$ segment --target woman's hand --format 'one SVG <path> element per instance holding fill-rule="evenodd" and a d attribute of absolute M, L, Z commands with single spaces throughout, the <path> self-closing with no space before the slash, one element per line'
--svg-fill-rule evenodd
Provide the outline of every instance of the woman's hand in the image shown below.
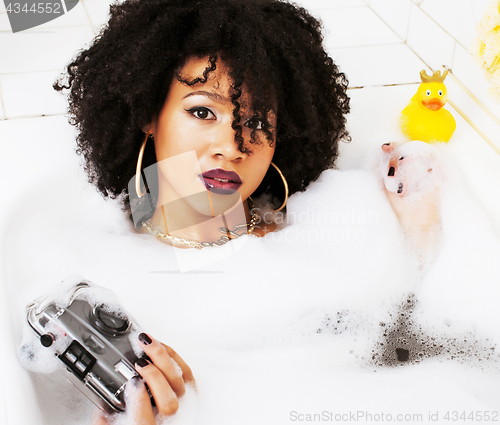
<path fill-rule="evenodd" d="M 171 416 L 177 412 L 179 404 L 178 399 L 184 395 L 186 384 L 195 384 L 194 378 L 190 368 L 178 354 L 171 348 L 153 339 L 146 334 L 142 333 L 139 336 L 139 344 L 151 361 L 142 358 L 137 361 L 136 368 L 143 379 L 135 378 L 127 383 L 126 393 L 127 411 L 127 424 L 133 424 L 156 425 L 155 416 L 164 417 Z M 112 423 L 112 418 L 101 411 L 97 411 L 94 416 L 93 425 L 108 425 Z M 146 387 L 144 383 L 148 386 L 156 404 L 156 408 L 152 407 Z"/>

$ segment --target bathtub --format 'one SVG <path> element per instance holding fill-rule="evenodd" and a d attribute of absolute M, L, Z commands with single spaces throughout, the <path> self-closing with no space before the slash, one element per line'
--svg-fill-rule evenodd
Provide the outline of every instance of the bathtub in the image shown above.
<path fill-rule="evenodd" d="M 86 266 L 77 260 L 85 257 L 85 253 L 75 252 L 75 260 L 61 265 L 41 252 L 33 252 L 28 244 L 30 220 L 35 215 L 43 217 L 44 209 L 72 213 L 84 220 L 94 204 L 102 201 L 93 188 L 89 186 L 71 147 L 72 130 L 66 126 L 64 117 L 41 118 L 32 126 L 20 131 L 13 120 L 7 128 L 6 137 L 21 137 L 25 144 L 9 146 L 8 157 L 17 159 L 6 166 L 6 175 L 20 176 L 17 184 L 5 188 L 8 201 L 1 212 L 0 228 L 2 256 L 1 313 L 5 326 L 4 348 L 1 352 L 2 369 L 0 417 L 6 424 L 29 425 L 48 423 L 43 419 L 44 406 L 39 405 L 40 395 L 33 384 L 33 376 L 19 365 L 15 354 L 21 343 L 24 307 L 31 297 L 41 295 L 43 288 L 51 286 L 55 263 L 60 276 L 77 272 L 86 275 Z M 367 152 L 379 150 L 382 143 L 399 139 L 397 125 L 388 126 L 380 115 L 397 116 L 397 107 L 411 96 L 416 86 L 369 88 L 351 91 L 352 109 L 349 125 L 353 141 L 349 144 L 343 144 L 339 164 L 340 173 L 357 173 Z M 500 190 L 500 156 L 492 152 L 458 116 L 457 138 L 443 149 L 463 176 L 463 185 L 473 189 L 472 194 L 490 220 L 494 234 L 499 237 L 500 221 L 498 199 L 490 195 Z M 444 367 L 439 389 L 452 391 L 454 370 Z M 393 385 L 399 378 L 390 371 L 382 377 L 384 385 Z M 363 376 L 344 375 L 341 382 L 354 381 L 363 387 Z M 378 101 L 382 96 L 393 107 L 382 112 L 378 109 Z M 360 402 L 367 402 L 370 385 L 378 386 L 372 382 L 360 396 Z M 404 377 L 417 380 L 417 370 L 408 369 Z M 467 395 L 458 392 L 457 399 L 471 400 L 472 394 L 463 389 Z M 74 205 L 89 205 L 86 214 L 78 212 Z M 46 229 L 45 233 L 50 249 L 52 229 Z M 210 373 L 204 372 L 201 365 L 201 378 L 209 381 Z M 27 170 L 40 178 L 34 179 L 22 173 Z M 52 137 L 52 128 L 59 128 L 58 137 Z M 99 276 L 102 280 L 113 277 L 111 270 L 108 275 Z M 105 208 L 116 210 L 116 206 L 109 202 Z M 32 266 L 22 268 L 27 257 Z M 480 404 L 469 404 L 477 408 L 488 402 L 483 400 Z M 272 417 L 272 423 L 280 423 L 278 418 Z M 48 151 L 39 146 L 50 146 Z M 494 386 L 491 382 L 479 381 Z M 298 410 L 296 416 L 304 413 Z"/>
<path fill-rule="evenodd" d="M 4 325 L 3 347 L 0 351 L 0 363 L 3 367 L 0 373 L 0 422 L 9 425 L 29 425 L 46 424 L 31 374 L 21 367 L 17 359 L 16 352 L 21 343 L 24 307 L 31 297 L 40 295 L 51 282 L 52 259 L 45 257 L 43 252 L 32 252 L 28 244 L 23 247 L 19 242 L 17 226 L 28 224 L 32 216 L 44 213 L 46 199 L 59 202 L 66 212 L 71 213 L 71 205 L 99 203 L 94 188 L 88 186 L 79 161 L 74 152 L 74 131 L 67 125 L 65 116 L 59 115 L 35 118 L 19 116 L 14 119 L 0 120 L 0 141 L 2 145 L 2 168 L 3 172 L 2 205 L 0 212 L 0 317 Z M 352 101 L 352 112 L 348 119 L 348 127 L 353 141 L 349 144 L 342 144 L 338 165 L 339 170 L 349 172 L 361 168 L 366 154 L 379 149 L 383 142 L 404 140 L 397 125 L 399 114 L 416 90 L 416 83 L 390 87 L 378 82 L 373 86 L 349 90 Z M 495 237 L 500 239 L 500 158 L 460 116 L 452 111 L 457 119 L 456 135 L 445 148 L 444 152 L 460 172 L 463 183 L 489 220 Z M 497 128 L 491 123 L 478 112 L 471 100 L 456 92 L 456 102 L 479 124 Z M 60 276 L 78 272 L 84 274 L 92 269 L 76 261 L 57 265 Z M 338 377 L 345 383 L 352 379 L 351 390 L 362 388 L 365 383 L 359 375 L 347 375 Z M 439 388 L 454 391 L 453 372 L 452 368 L 446 372 Z M 465 395 L 463 399 L 469 401 L 474 397 L 473 390 L 462 389 L 456 394 Z M 390 385 L 398 382 L 397 376 L 386 376 L 385 384 Z M 359 394 L 361 401 L 369 401 L 370 393 L 367 389 Z M 418 374 L 411 370 L 404 377 L 418 380 Z M 337 49 L 332 56 L 342 58 L 342 49 Z M 23 261 L 23 257 L 31 257 L 30 268 Z M 51 231 L 58 232 L 47 228 L 46 236 L 49 244 Z M 217 378 L 207 373 L 202 373 L 202 377 Z M 36 281 L 40 281 L 40 291 L 36 291 Z M 0 116 L 7 115 L 7 111 L 0 110 Z M 311 5 L 322 9 L 317 1 Z M 287 416 L 281 423 L 291 422 Z M 113 276 L 98 276 L 104 280 Z M 369 388 L 376 388 L 375 384 L 367 384 Z M 415 69 L 416 78 L 421 69 Z M 315 382 L 305 381 L 312 387 Z M 75 252 L 75 257 L 85 254 Z M 49 66 L 45 69 L 53 69 L 57 66 Z M 404 44 L 395 44 L 395 49 Z M 419 383 L 424 388 L 423 378 Z M 54 196 L 58 191 L 62 196 Z"/>

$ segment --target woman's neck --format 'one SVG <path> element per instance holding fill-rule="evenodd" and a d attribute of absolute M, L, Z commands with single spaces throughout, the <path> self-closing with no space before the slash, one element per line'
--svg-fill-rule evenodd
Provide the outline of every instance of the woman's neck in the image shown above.
<path fill-rule="evenodd" d="M 163 233 L 177 238 L 186 239 L 202 243 L 204 245 L 221 245 L 232 239 L 235 239 L 248 232 L 247 224 L 250 223 L 252 215 L 247 201 L 238 200 L 236 204 L 224 212 L 216 215 L 217 206 L 210 208 L 211 215 L 204 214 L 193 208 L 193 204 L 196 200 L 179 199 L 158 207 L 150 221 L 154 228 Z"/>

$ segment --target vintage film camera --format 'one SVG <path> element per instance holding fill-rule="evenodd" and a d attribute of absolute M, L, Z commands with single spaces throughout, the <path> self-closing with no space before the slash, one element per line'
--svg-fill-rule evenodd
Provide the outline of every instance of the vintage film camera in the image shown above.
<path fill-rule="evenodd" d="M 88 296 L 104 289 L 84 280 L 66 287 L 54 294 L 39 298 L 27 306 L 27 319 L 29 324 L 39 337 L 42 345 L 53 352 L 64 363 L 67 377 L 72 383 L 100 408 L 108 412 L 120 412 L 125 410 L 124 389 L 128 380 L 139 375 L 133 366 L 138 358 L 133 348 L 130 336 L 135 341 L 140 327 L 120 308 L 111 308 L 106 303 L 90 301 L 97 297 Z"/>

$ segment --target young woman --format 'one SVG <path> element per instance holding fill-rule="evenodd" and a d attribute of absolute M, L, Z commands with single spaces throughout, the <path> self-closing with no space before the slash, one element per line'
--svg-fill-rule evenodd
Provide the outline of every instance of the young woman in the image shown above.
<path fill-rule="evenodd" d="M 111 6 L 109 22 L 89 48 L 81 52 L 69 66 L 67 76 L 54 85 L 57 90 L 68 89 L 72 123 L 78 127 L 78 152 L 84 156 L 89 178 L 104 196 L 119 197 L 139 231 L 148 232 L 175 246 L 200 248 L 222 245 L 246 233 L 260 236 L 275 229 L 274 223 L 265 223 L 257 217 L 251 198 L 267 198 L 276 210 L 283 210 L 288 196 L 305 189 L 326 169 L 334 166 L 339 140 L 348 138 L 345 125 L 349 104 L 346 94 L 347 81 L 322 46 L 321 24 L 303 9 L 282 1 L 266 0 L 131 0 Z M 139 342 L 152 361 L 141 361 L 137 368 L 153 394 L 159 415 L 170 415 L 177 410 L 177 398 L 183 394 L 185 381 L 193 380 L 190 370 L 175 352 L 146 335 L 142 335 Z M 154 423 L 154 412 L 142 383 L 135 398 L 142 401 L 134 412 L 136 423 Z M 181 379 L 171 359 L 184 371 Z M 99 417 L 95 423 L 107 423 L 107 418 Z"/>

